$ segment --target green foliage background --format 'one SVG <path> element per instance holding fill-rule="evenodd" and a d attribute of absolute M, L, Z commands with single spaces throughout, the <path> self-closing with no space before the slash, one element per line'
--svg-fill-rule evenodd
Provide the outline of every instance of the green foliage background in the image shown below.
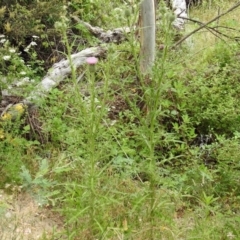
<path fill-rule="evenodd" d="M 187 44 L 173 50 L 174 36 L 176 32 L 170 28 L 169 15 L 171 10 L 160 4 L 158 9 L 163 20 L 159 23 L 160 29 L 157 36 L 157 43 L 166 47 L 157 51 L 156 61 L 151 74 L 145 78 L 139 71 L 139 45 L 133 34 L 128 37 L 128 41 L 118 44 L 108 44 L 106 57 L 101 59 L 95 67 L 85 66 L 75 70 L 66 82 L 52 91 L 39 105 L 35 118 L 38 128 L 33 128 L 32 123 L 27 116 L 14 122 L 0 122 L 1 129 L 0 136 L 0 185 L 3 189 L 6 184 L 22 186 L 23 190 L 30 193 L 44 206 L 48 204 L 63 215 L 64 233 L 71 239 L 114 239 L 121 235 L 123 239 L 228 239 L 229 233 L 239 238 L 239 169 L 240 126 L 239 107 L 239 43 L 227 39 L 227 43 L 216 38 L 212 47 L 197 54 L 192 53 Z M 138 12 L 138 1 L 134 4 L 130 1 L 106 1 L 74 0 L 70 2 L 57 0 L 47 1 L 36 1 L 0 1 L 0 32 L 7 40 L 0 49 L 1 63 L 1 79 L 8 79 L 1 82 L 1 89 L 4 89 L 24 72 L 29 77 L 40 80 L 54 63 L 75 52 L 101 43 L 82 26 L 72 20 L 71 16 L 75 15 L 87 22 L 107 29 L 135 23 Z M 36 47 L 24 56 L 23 51 L 33 40 L 33 36 L 38 36 Z M 10 49 L 15 49 L 17 53 L 12 53 L 11 60 L 4 60 Z M 83 79 L 78 83 L 74 77 L 84 73 Z M 216 9 L 221 1 L 214 1 L 210 7 Z M 66 24 L 64 28 L 56 29 L 56 22 Z M 20 95 L 24 97 L 30 91 L 27 87 Z"/>

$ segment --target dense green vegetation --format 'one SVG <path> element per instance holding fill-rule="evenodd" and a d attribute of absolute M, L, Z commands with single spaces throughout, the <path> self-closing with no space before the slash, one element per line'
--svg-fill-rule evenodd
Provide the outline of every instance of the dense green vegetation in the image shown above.
<path fill-rule="evenodd" d="M 239 79 L 240 73 L 239 62 L 240 48 L 237 39 L 240 30 L 238 20 L 240 8 L 211 25 L 226 35 L 213 35 L 205 29 L 189 38 L 180 46 L 173 49 L 176 33 L 172 28 L 169 16 L 170 10 L 159 3 L 158 13 L 162 16 L 158 23 L 157 44 L 166 46 L 157 50 L 156 59 L 151 75 L 143 77 L 139 70 L 139 44 L 133 33 L 128 36 L 128 40 L 118 45 L 113 43 L 105 44 L 107 51 L 105 58 L 101 58 L 95 66 L 84 66 L 74 71 L 71 77 L 63 83 L 38 104 L 39 108 L 20 119 L 0 122 L 0 187 L 14 193 L 15 186 L 22 186 L 21 190 L 31 193 L 42 206 L 58 212 L 62 215 L 64 233 L 60 233 L 64 239 L 98 239 L 240 239 L 239 223 L 240 189 L 240 116 Z M 72 14 L 93 25 L 108 29 L 135 24 L 138 16 L 138 4 L 132 1 L 88 0 L 74 0 L 70 2 L 56 0 L 46 1 L 1 1 L 0 6 L 0 77 L 2 90 L 21 77 L 28 77 L 35 80 L 34 85 L 42 79 L 52 64 L 77 51 L 101 44 L 99 40 L 91 35 L 86 28 L 72 19 Z M 205 22 L 231 7 L 234 1 L 225 2 L 217 1 L 205 1 L 203 5 L 192 8 L 189 15 L 193 18 Z M 16 103 L 26 96 L 34 87 L 30 85 L 12 97 L 12 103 Z M 199 25 L 187 23 L 186 32 L 194 29 Z M 84 78 L 78 83 L 76 78 L 86 70 Z M 58 239 L 58 232 L 52 238 L 42 237 L 42 239 Z M 56 28 L 57 22 L 62 24 L 63 28 Z M 5 99 L 1 96 L 3 110 Z M 24 51 L 29 45 L 29 52 Z"/>

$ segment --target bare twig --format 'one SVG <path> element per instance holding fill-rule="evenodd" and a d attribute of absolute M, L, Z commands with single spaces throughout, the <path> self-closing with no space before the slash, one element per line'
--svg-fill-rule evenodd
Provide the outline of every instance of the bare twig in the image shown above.
<path fill-rule="evenodd" d="M 205 28 L 215 36 L 222 40 L 222 41 L 226 41 L 219 36 L 220 35 L 221 35 L 225 37 L 230 39 L 235 40 L 235 38 L 233 37 L 228 36 L 228 35 L 221 32 L 215 29 L 217 28 L 215 27 L 204 26 L 204 28 Z M 203 25 L 205 24 L 197 20 L 188 18 L 181 17 L 181 18 L 185 18 L 184 19 L 198 24 L 202 26 Z"/>
<path fill-rule="evenodd" d="M 235 32 L 240 32 L 240 30 L 238 29 L 226 26 L 225 26 L 217 25 L 219 26 L 214 26 L 211 28 L 224 28 L 230 30 L 237 31 Z"/>
<path fill-rule="evenodd" d="M 214 18 L 206 23 L 202 25 L 201 26 L 190 33 L 188 34 L 184 37 L 178 41 L 174 44 L 173 48 L 179 45 L 188 38 L 195 33 L 204 28 L 208 25 L 214 22 L 225 15 L 234 10 L 240 6 L 240 2 L 239 2 L 232 7 L 226 11 L 219 15 Z"/>

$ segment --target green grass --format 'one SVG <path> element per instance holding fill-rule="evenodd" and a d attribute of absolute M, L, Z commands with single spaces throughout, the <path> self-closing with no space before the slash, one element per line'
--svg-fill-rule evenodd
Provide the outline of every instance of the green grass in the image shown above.
<path fill-rule="evenodd" d="M 83 69 L 73 70 L 72 77 L 58 88 L 53 90 L 41 104 L 36 117 L 41 124 L 35 131 L 35 136 L 30 130 L 29 122 L 19 121 L 2 125 L 4 136 L 0 142 L 1 151 L 0 156 L 1 188 L 6 184 L 19 185 L 38 200 L 41 205 L 46 206 L 62 215 L 64 234 L 70 239 L 165 239 L 169 240 L 192 239 L 240 239 L 239 222 L 239 198 L 240 190 L 239 183 L 240 157 L 238 151 L 240 144 L 239 74 L 238 65 L 239 45 L 226 38 L 227 44 L 209 34 L 200 33 L 190 37 L 193 44 L 189 47 L 188 42 L 177 49 L 169 50 L 173 43 L 174 33 L 170 31 L 158 31 L 157 42 L 165 44 L 166 48 L 157 52 L 156 63 L 150 76 L 144 78 L 139 71 L 138 63 L 139 44 L 129 36 L 129 40 L 119 45 L 109 44 L 106 58 L 100 59 L 94 69 L 86 65 L 85 78 L 77 85 L 76 78 Z M 191 15 L 204 22 L 216 15 L 218 3 L 214 2 L 211 6 L 204 6 L 191 10 Z M 127 24 L 127 20 L 116 18 L 110 14 L 99 21 L 107 27 Z M 224 17 L 219 24 L 240 29 L 234 20 L 238 15 L 240 10 L 236 9 L 233 13 Z M 64 31 L 62 35 L 68 57 L 76 46 L 68 38 L 68 34 Z M 96 14 L 102 9 L 100 1 L 96 1 Z M 221 5 L 221 11 L 231 6 L 231 2 Z M 104 11 L 113 7 L 111 2 L 107 1 Z M 88 35 L 91 43 L 97 44 L 97 40 Z M 90 12 L 91 4 L 86 0 L 85 6 Z M 76 2 L 73 10 L 81 10 Z M 235 32 L 228 31 L 229 35 L 235 36 Z M 82 89 L 89 94 L 83 96 Z M 123 7 L 120 0 L 119 5 L 114 7 Z M 187 30 L 197 26 L 187 26 Z"/>

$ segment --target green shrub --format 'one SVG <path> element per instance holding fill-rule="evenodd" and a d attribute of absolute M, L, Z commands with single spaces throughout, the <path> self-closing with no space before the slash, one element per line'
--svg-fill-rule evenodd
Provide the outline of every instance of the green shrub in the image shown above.
<path fill-rule="evenodd" d="M 186 83 L 186 93 L 183 100 L 188 107 L 187 111 L 191 120 L 195 126 L 198 133 L 204 133 L 206 134 L 210 132 L 218 134 L 225 134 L 231 136 L 233 135 L 234 131 L 239 131 L 240 122 L 238 106 L 239 108 L 239 100 L 238 95 L 239 89 L 238 78 L 239 72 L 236 63 L 236 51 L 238 50 L 234 44 L 231 50 L 229 46 L 221 44 L 214 48 L 208 58 L 212 62 L 204 66 L 199 65 L 199 69 L 193 74 L 186 74 L 185 85 Z"/>

